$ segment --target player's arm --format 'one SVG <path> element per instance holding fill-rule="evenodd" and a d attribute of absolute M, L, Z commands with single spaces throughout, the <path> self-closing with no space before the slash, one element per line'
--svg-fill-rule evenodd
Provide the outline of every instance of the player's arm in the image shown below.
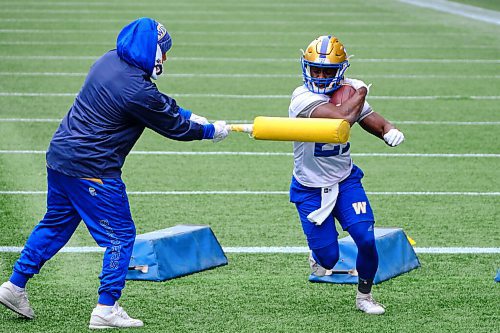
<path fill-rule="evenodd" d="M 404 136 L 402 132 L 397 129 L 388 121 L 379 114 L 375 112 L 371 112 L 369 115 L 362 119 L 359 123 L 362 128 L 368 132 L 379 138 L 383 140 L 390 146 L 396 146 L 400 144 L 404 141 Z"/>
<path fill-rule="evenodd" d="M 344 119 L 349 122 L 351 126 L 357 121 L 363 108 L 367 91 L 368 90 L 364 87 L 357 89 L 355 94 L 341 105 L 337 106 L 331 103 L 324 103 L 316 107 L 309 117 L 313 118 L 323 118 Z"/>

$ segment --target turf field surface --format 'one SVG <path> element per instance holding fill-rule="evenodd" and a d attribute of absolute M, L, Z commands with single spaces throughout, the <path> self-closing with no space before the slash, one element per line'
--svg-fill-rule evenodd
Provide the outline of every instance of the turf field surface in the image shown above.
<path fill-rule="evenodd" d="M 118 31 L 132 19 L 148 15 L 165 24 L 174 42 L 166 67 L 167 75 L 157 82 L 160 90 L 175 97 L 180 105 L 212 120 L 249 123 L 257 115 L 286 116 L 291 93 L 301 82 L 298 51 L 319 35 L 334 33 L 354 56 L 346 75 L 373 83 L 368 100 L 374 109 L 403 130 L 407 141 L 393 149 L 355 126 L 350 139 L 354 162 L 365 171 L 364 185 L 375 212 L 378 227 L 402 227 L 421 247 L 500 248 L 500 180 L 498 133 L 500 126 L 500 36 L 496 25 L 392 1 L 328 1 L 309 6 L 299 1 L 218 1 L 150 2 L 0 1 L 0 17 L 0 246 L 22 246 L 45 210 L 46 171 L 43 154 L 60 119 L 65 115 L 92 62 L 114 45 Z M 500 263 L 499 254 L 420 254 L 421 268 L 374 287 L 375 297 L 388 308 L 386 315 L 372 318 L 354 310 L 355 287 L 307 283 L 309 272 L 305 254 L 253 254 L 229 253 L 227 266 L 162 283 L 128 281 L 121 303 L 130 314 L 145 321 L 144 332 L 303 332 L 307 331 L 412 332 L 500 332 L 500 284 L 492 282 Z M 210 142 L 178 143 L 146 130 L 129 157 L 123 170 L 138 234 L 186 223 L 209 224 L 224 247 L 306 246 L 296 213 L 286 194 L 292 169 L 291 143 L 255 141 L 236 133 L 217 145 Z M 95 300 L 102 255 L 95 253 L 59 253 L 29 284 L 30 299 L 38 317 L 35 321 L 22 321 L 6 310 L 0 309 L 0 332 L 85 332 Z M 73 247 L 96 246 L 82 223 L 68 245 Z M 7 280 L 18 253 L 1 252 L 0 279 Z"/>

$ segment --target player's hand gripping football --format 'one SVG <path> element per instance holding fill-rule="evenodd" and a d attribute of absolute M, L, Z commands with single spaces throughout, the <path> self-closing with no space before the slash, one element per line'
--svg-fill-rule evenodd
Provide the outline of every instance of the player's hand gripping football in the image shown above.
<path fill-rule="evenodd" d="M 397 129 L 393 128 L 394 129 L 391 129 L 386 133 L 383 136 L 384 141 L 390 146 L 393 147 L 397 146 L 403 142 L 405 138 L 403 133 Z"/>

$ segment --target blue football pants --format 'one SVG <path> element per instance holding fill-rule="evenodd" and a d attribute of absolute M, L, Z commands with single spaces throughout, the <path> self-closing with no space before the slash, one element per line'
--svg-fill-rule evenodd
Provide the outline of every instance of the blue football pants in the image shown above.
<path fill-rule="evenodd" d="M 374 236 L 373 226 L 373 222 L 360 222 L 350 226 L 347 230 L 353 239 L 358 249 L 358 254 L 356 258 L 356 268 L 361 279 L 368 280 L 373 280 L 376 274 L 379 259 Z M 339 244 L 336 237 L 332 243 L 322 248 L 312 249 L 313 258 L 322 266 L 328 269 L 333 269 L 339 258 Z"/>
<path fill-rule="evenodd" d="M 121 292 L 125 285 L 125 280 L 136 234 L 135 226 L 131 216 L 129 204 L 124 183 L 120 178 L 107 178 L 102 180 L 102 184 L 97 180 L 82 179 L 68 176 L 48 168 L 48 176 L 47 211 L 44 217 L 34 229 L 28 239 L 18 261 L 14 264 L 14 271 L 10 281 L 14 282 L 21 276 L 27 279 L 38 273 L 45 262 L 51 258 L 67 243 L 82 219 L 99 247 L 106 247 L 103 260 L 102 272 L 99 277 L 101 283 L 98 291 L 100 304 L 111 305 L 121 297 Z"/>
<path fill-rule="evenodd" d="M 328 269 L 332 269 L 339 259 L 338 233 L 335 226 L 335 219 L 337 219 L 342 228 L 350 234 L 358 248 L 358 253 L 356 265 L 360 278 L 372 280 L 376 273 L 378 266 L 378 253 L 376 247 L 373 227 L 375 222 L 372 209 L 361 182 L 364 175 L 361 169 L 354 165 L 350 175 L 343 181 L 339 183 L 339 192 L 335 206 L 332 212 L 319 227 L 308 220 L 307 216 L 321 206 L 321 188 L 315 188 L 303 186 L 293 177 L 290 191 L 291 201 L 295 203 L 309 247 L 312 251 L 313 257 L 320 265 Z M 360 209 L 361 202 L 364 209 Z"/>

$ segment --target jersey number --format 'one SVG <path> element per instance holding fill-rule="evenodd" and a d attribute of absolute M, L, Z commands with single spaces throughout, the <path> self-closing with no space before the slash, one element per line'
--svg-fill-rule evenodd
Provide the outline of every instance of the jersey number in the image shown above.
<path fill-rule="evenodd" d="M 327 143 L 316 143 L 315 146 L 314 156 L 317 157 L 328 157 L 335 156 L 346 153 L 349 149 L 350 148 L 350 144 L 349 141 L 341 151 L 341 146 L 339 145 L 334 145 L 332 149 L 324 150 L 323 151 L 323 146 L 327 145 L 325 144 Z"/>

